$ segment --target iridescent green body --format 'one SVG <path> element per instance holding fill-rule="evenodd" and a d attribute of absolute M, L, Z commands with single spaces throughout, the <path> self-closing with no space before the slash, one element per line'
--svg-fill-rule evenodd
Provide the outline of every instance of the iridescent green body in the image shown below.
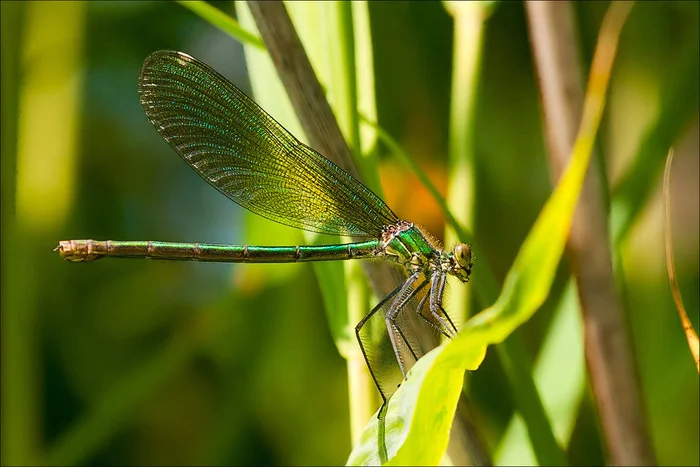
<path fill-rule="evenodd" d="M 275 263 L 362 259 L 381 257 L 386 255 L 388 259 L 403 265 L 418 261 L 418 264 L 427 264 L 427 258 L 439 252 L 418 228 L 404 221 L 400 221 L 395 230 L 388 229 L 381 239 L 353 243 L 309 246 L 259 246 L 169 242 L 153 241 L 122 241 L 72 240 L 60 242 L 57 250 L 64 259 L 74 262 L 89 262 L 105 257 L 139 258 L 209 262 L 250 263 Z"/>
<path fill-rule="evenodd" d="M 449 252 L 444 251 L 415 225 L 398 218 L 378 196 L 341 168 L 298 140 L 242 92 L 207 65 L 181 52 L 157 51 L 145 60 L 139 80 L 139 94 L 144 111 L 157 130 L 183 160 L 209 184 L 233 201 L 258 215 L 299 229 L 354 238 L 359 241 L 343 244 L 306 246 L 256 246 L 144 241 L 111 241 L 77 240 L 61 241 L 56 249 L 64 259 L 74 262 L 88 262 L 107 257 L 140 258 L 242 263 L 277 263 L 382 258 L 398 265 L 407 277 L 356 325 L 355 332 L 370 372 L 385 402 L 405 376 L 411 360 L 419 358 L 420 352 L 410 332 L 410 318 L 417 315 L 436 332 L 451 337 L 458 331 L 441 305 L 448 274 L 466 283 L 471 273 L 472 257 L 470 245 L 459 243 Z M 393 351 L 382 352 L 380 341 L 373 333 L 382 328 Z M 398 378 L 390 375 L 398 367 Z"/>
<path fill-rule="evenodd" d="M 377 256 L 379 241 L 370 241 L 358 243 L 313 246 L 265 246 L 227 245 L 200 243 L 185 243 L 150 241 L 115 241 L 71 240 L 62 242 L 59 246 L 60 254 L 67 260 L 77 262 L 93 261 L 104 257 L 143 258 L 173 260 L 188 260 L 206 262 L 255 263 L 281 263 L 357 259 Z"/>

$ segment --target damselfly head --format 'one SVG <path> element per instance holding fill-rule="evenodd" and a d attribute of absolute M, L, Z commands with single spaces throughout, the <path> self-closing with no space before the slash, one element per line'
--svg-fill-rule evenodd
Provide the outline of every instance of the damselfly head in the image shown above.
<path fill-rule="evenodd" d="M 473 263 L 473 254 L 470 245 L 463 243 L 459 243 L 454 246 L 450 259 L 451 265 L 449 273 L 455 276 L 463 282 L 467 282 L 470 276 Z"/>

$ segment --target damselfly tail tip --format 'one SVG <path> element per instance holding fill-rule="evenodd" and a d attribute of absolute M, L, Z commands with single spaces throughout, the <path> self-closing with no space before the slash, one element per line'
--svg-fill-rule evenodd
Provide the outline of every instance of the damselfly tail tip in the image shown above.
<path fill-rule="evenodd" d="M 57 251 L 62 258 L 68 261 L 75 262 L 84 262 L 93 261 L 102 257 L 101 255 L 97 255 L 92 252 L 91 241 L 82 241 L 71 240 L 67 241 L 60 241 L 57 247 L 52 250 Z"/>
<path fill-rule="evenodd" d="M 70 255 L 70 252 L 74 250 L 72 246 L 72 241 L 59 241 L 59 244 L 52 251 L 57 252 L 61 255 L 60 256 L 64 258 L 68 255 Z"/>
<path fill-rule="evenodd" d="M 58 245 L 53 249 L 54 252 L 58 252 L 61 257 L 68 260 L 70 259 L 74 251 L 71 241 L 60 241 Z"/>

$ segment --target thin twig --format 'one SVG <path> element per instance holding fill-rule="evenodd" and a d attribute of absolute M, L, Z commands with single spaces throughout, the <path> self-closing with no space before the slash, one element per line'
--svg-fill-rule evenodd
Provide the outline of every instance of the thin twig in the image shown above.
<path fill-rule="evenodd" d="M 652 465 L 654 460 L 645 420 L 640 388 L 621 298 L 616 288 L 607 229 L 607 210 L 601 195 L 602 188 L 595 158 L 588 172 L 574 218 L 568 245 L 568 254 L 573 272 L 576 277 L 584 323 L 585 350 L 590 380 L 595 397 L 611 462 L 615 464 L 636 465 Z M 573 17 L 572 5 L 568 2 L 527 2 L 527 9 L 531 40 L 539 79 L 550 160 L 554 177 L 558 178 L 566 165 L 577 133 L 583 106 L 582 74 Z M 613 3 L 601 30 L 609 26 L 621 27 L 631 6 L 629 3 Z M 592 69 L 592 80 L 599 70 Z"/>
<path fill-rule="evenodd" d="M 672 147 L 668 153 L 664 171 L 663 184 L 663 192 L 665 212 L 665 225 L 664 232 L 667 270 L 671 289 L 673 296 L 690 350 L 695 362 L 696 368 L 700 374 L 700 345 L 697 334 L 694 329 L 687 315 L 680 292 L 675 270 L 671 230 L 670 193 L 670 175 L 674 152 Z"/>

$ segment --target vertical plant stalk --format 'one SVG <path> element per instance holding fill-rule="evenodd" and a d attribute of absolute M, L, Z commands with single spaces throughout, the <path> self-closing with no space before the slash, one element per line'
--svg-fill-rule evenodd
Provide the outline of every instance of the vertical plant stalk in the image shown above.
<path fill-rule="evenodd" d="M 485 22 L 492 6 L 487 3 L 456 2 L 446 1 L 444 5 L 454 18 L 453 57 L 449 129 L 448 188 L 446 199 L 446 211 L 455 216 L 454 223 L 460 226 L 459 231 L 448 224 L 445 230 L 445 245 L 467 240 L 461 237 L 463 226 L 473 232 L 475 183 L 474 174 L 475 107 L 480 71 Z M 491 465 L 492 461 L 489 452 L 479 435 L 476 422 L 474 423 L 465 387 L 456 412 L 447 452 L 454 465 Z M 467 287 L 455 287 L 445 299 L 447 308 L 454 314 L 458 322 L 465 323 L 469 315 L 471 289 Z"/>
<path fill-rule="evenodd" d="M 373 43 L 373 38 L 371 32 L 369 4 L 368 0 L 357 0 L 350 3 L 352 7 L 354 45 L 356 86 L 357 90 L 356 115 L 359 120 L 359 127 L 360 149 L 357 154 L 360 158 L 361 170 L 367 185 L 379 195 L 383 193 L 378 170 L 379 162 L 377 148 L 379 136 L 377 130 L 366 122 L 363 117 L 368 117 L 373 121 L 377 121 L 377 114 L 375 88 L 375 77 Z"/>
<path fill-rule="evenodd" d="M 0 453 L 2 465 L 27 465 L 35 461 L 33 456 L 39 444 L 39 428 L 37 424 L 36 402 L 37 398 L 35 386 L 37 369 L 34 363 L 35 352 L 33 308 L 23 296 L 24 292 L 31 295 L 26 274 L 26 261 L 17 247 L 22 236 L 17 227 L 16 216 L 16 194 L 17 140 L 19 113 L 19 92 L 21 71 L 21 40 L 26 12 L 30 3 L 2 2 L 0 19 L 2 23 L 1 60 L 2 77 L 1 124 L 2 130 L 1 185 L 2 220 L 1 253 L 1 273 L 2 277 L 0 298 L 2 306 L 0 333 L 2 388 L 0 404 L 3 408 L 0 412 L 2 428 L 1 439 L 3 448 Z"/>
<path fill-rule="evenodd" d="M 375 167 L 367 167 L 363 155 L 358 110 L 357 64 L 355 42 L 355 23 L 352 4 L 348 2 L 330 2 L 322 5 L 329 14 L 327 24 L 336 30 L 328 30 L 324 40 L 328 41 L 332 85 L 328 86 L 333 91 L 333 101 L 338 120 L 354 155 L 354 161 L 360 165 L 359 172 L 367 179 L 368 175 L 377 172 Z M 376 397 L 372 397 L 376 391 L 359 348 L 355 345 L 347 354 L 350 419 L 351 437 L 353 444 L 357 441 L 367 421 L 375 410 L 378 402 Z M 345 272 L 347 289 L 349 327 L 354 330 L 355 323 L 360 322 L 368 310 L 369 296 L 367 282 L 359 263 L 346 262 L 343 266 Z M 368 184 L 376 193 L 381 194 L 378 184 Z M 372 63 L 366 63 L 367 73 L 372 73 Z"/>
<path fill-rule="evenodd" d="M 310 145 L 357 178 L 362 180 L 351 156 L 351 152 L 344 138 L 339 126 L 295 30 L 284 5 L 278 1 L 267 1 L 261 2 L 249 1 L 248 4 L 257 26 L 305 133 Z M 366 262 L 361 265 L 377 294 L 383 296 L 389 293 L 387 277 L 395 277 L 397 271 L 385 262 Z M 357 412 L 361 411 L 365 401 L 373 400 L 370 391 L 376 390 L 358 378 L 357 384 L 351 383 L 350 389 L 356 392 L 351 397 L 357 398 L 355 405 Z M 361 371 L 364 360 L 361 365 L 352 364 L 348 371 Z M 357 394 L 358 389 L 363 392 Z"/>
<path fill-rule="evenodd" d="M 356 445 L 367 422 L 381 402 L 365 362 L 363 354 L 356 344 L 343 355 L 347 363 L 348 395 L 351 443 Z M 370 295 L 366 277 L 361 267 L 356 264 L 345 264 L 344 269 L 347 288 L 347 303 L 349 326 L 352 330 L 352 338 L 355 339 L 354 330 L 355 323 L 359 322 L 367 312 L 370 301 Z"/>
<path fill-rule="evenodd" d="M 359 124 L 359 118 L 357 110 L 357 97 L 358 93 L 357 86 L 355 55 L 354 30 L 352 8 L 350 3 L 340 2 L 334 5 L 333 11 L 335 18 L 334 22 L 337 26 L 337 38 L 339 42 L 338 53 L 335 58 L 333 79 L 342 81 L 341 85 L 337 87 L 336 97 L 338 102 L 334 102 L 339 122 L 352 151 L 357 155 L 353 160 L 357 161 L 361 148 Z"/>
<path fill-rule="evenodd" d="M 572 270 L 576 278 L 584 324 L 584 337 L 587 366 L 610 458 L 610 463 L 629 465 L 652 465 L 654 460 L 645 420 L 640 387 L 625 319 L 623 305 L 615 284 L 608 232 L 608 214 L 601 191 L 603 189 L 594 157 L 586 178 L 574 217 L 567 248 Z M 583 105 L 582 73 L 575 32 L 572 7 L 569 2 L 527 2 L 526 8 L 544 113 L 546 134 L 553 177 L 558 178 L 567 164 L 580 122 Z M 630 3 L 612 3 L 601 30 L 606 30 L 606 23 L 614 22 L 618 29 L 622 26 L 631 7 Z M 591 72 L 592 79 L 597 70 Z"/>
<path fill-rule="evenodd" d="M 454 17 L 453 64 L 450 111 L 448 174 L 448 191 L 446 199 L 449 208 L 460 224 L 473 232 L 474 198 L 474 137 L 475 133 L 474 112 L 479 79 L 484 26 L 487 11 L 482 5 L 465 2 L 445 2 L 445 6 Z M 450 301 L 450 309 L 459 314 L 457 318 L 461 322 L 465 322 L 468 316 L 469 288 L 461 287 L 452 291 Z M 464 240 L 458 238 L 454 229 L 448 226 L 445 232 L 445 243 L 450 244 Z"/>
<path fill-rule="evenodd" d="M 42 244 L 65 219 L 73 203 L 76 153 L 79 138 L 84 24 L 86 8 L 84 3 L 76 2 L 37 3 L 31 2 L 23 6 L 2 5 L 3 17 L 3 39 L 7 39 L 5 28 L 9 25 L 12 36 L 7 46 L 16 48 L 5 57 L 7 40 L 3 40 L 3 91 L 6 91 L 5 77 L 16 86 L 2 99 L 17 107 L 14 115 L 7 115 L 3 106 L 3 130 L 12 129 L 12 133 L 3 133 L 3 150 L 7 148 L 4 139 L 17 140 L 12 154 L 3 153 L 3 169 L 10 164 L 15 163 L 12 171 L 3 173 L 3 208 L 8 207 L 4 198 L 7 188 L 11 189 L 9 212 L 3 211 L 3 240 L 2 271 L 3 277 L 2 300 L 2 372 L 3 380 L 2 403 L 2 460 L 3 464 L 24 465 L 40 464 L 43 447 L 42 378 L 42 356 L 40 340 L 41 317 L 38 292 L 43 284 L 39 258 L 45 254 L 29 245 Z M 6 116 L 13 122 L 5 127 Z M 14 177 L 6 188 L 7 177 Z M 7 24 L 13 19 L 20 24 Z"/>

